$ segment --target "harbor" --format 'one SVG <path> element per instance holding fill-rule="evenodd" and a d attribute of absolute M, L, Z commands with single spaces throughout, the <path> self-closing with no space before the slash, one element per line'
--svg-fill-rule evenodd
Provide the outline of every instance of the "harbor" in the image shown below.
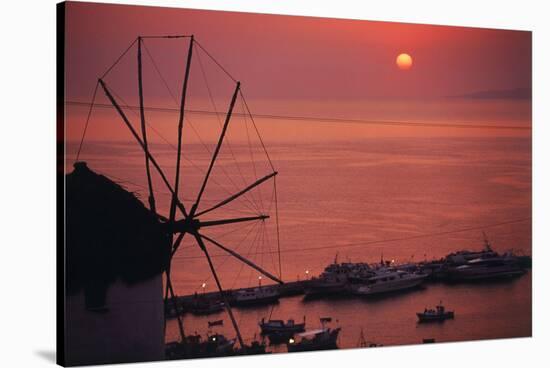
<path fill-rule="evenodd" d="M 506 281 L 524 275 L 531 267 L 532 261 L 530 256 L 510 253 L 500 254 L 492 250 L 489 241 L 485 238 L 484 250 L 478 251 L 459 251 L 451 253 L 439 260 L 398 264 L 393 261 L 386 261 L 382 259 L 376 264 L 343 262 L 338 264 L 337 258 L 327 266 L 322 274 L 307 279 L 288 282 L 281 285 L 274 284 L 262 285 L 246 288 L 226 290 L 225 299 L 233 306 L 267 305 L 277 303 L 280 298 L 302 295 L 308 298 L 335 296 L 372 296 L 403 291 L 421 287 L 434 282 L 450 284 L 498 281 Z M 203 292 L 177 297 L 166 301 L 167 316 L 174 317 L 178 314 L 174 308 L 175 303 L 180 314 L 188 312 L 196 314 L 210 314 L 223 310 L 215 307 L 224 299 L 219 292 Z M 240 295 L 252 295 L 252 300 L 248 303 L 239 303 Z M 366 286 L 372 286 L 368 292 Z M 395 278 L 400 282 L 394 283 Z M 196 308 L 202 304 L 202 308 Z"/>
<path fill-rule="evenodd" d="M 323 273 L 308 280 L 295 281 L 284 285 L 266 285 L 236 290 L 227 290 L 226 300 L 232 303 L 234 312 L 239 314 L 242 326 L 250 341 L 262 345 L 265 353 L 293 352 L 298 351 L 361 347 L 367 342 L 369 347 L 378 347 L 387 345 L 455 341 L 460 339 L 456 332 L 471 324 L 480 323 L 483 327 L 491 323 L 491 318 L 482 316 L 495 309 L 488 296 L 524 287 L 530 278 L 530 257 L 511 254 L 500 254 L 492 250 L 487 241 L 483 250 L 454 252 L 437 261 L 397 264 L 383 260 L 375 264 L 334 262 L 326 267 Z M 218 305 L 222 299 L 218 293 L 204 293 L 178 297 L 177 302 L 185 323 L 204 333 L 204 338 L 217 335 L 221 331 L 232 334 L 224 328 L 223 309 L 213 309 L 208 313 L 197 312 L 194 308 L 198 301 L 211 305 Z M 240 306 L 234 301 L 241 292 L 258 293 L 262 288 L 276 290 L 280 298 L 259 300 L 253 305 Z M 326 333 L 329 340 L 330 332 L 334 331 L 334 346 L 320 343 L 311 348 L 309 342 L 304 349 L 293 346 L 299 338 Z M 459 301 L 461 295 L 469 295 L 475 299 L 486 297 L 486 309 L 474 315 L 470 307 Z M 385 290 L 369 295 L 357 293 L 357 285 L 368 285 L 383 279 L 387 285 Z M 395 340 L 396 328 L 409 330 L 413 328 L 417 341 Z M 385 310 L 399 310 L 401 318 L 386 320 L 386 328 L 381 328 L 376 320 L 385 314 Z M 394 286 L 393 275 L 405 280 L 412 275 L 421 276 L 418 283 L 401 282 L 398 288 Z M 459 279 L 456 272 L 469 267 L 469 272 Z M 323 282 L 337 287 L 326 288 L 319 287 Z M 230 350 L 220 355 L 235 355 L 235 350 Z M 472 278 L 472 268 L 476 268 L 476 277 Z M 442 300 L 452 308 L 445 309 Z M 336 274 L 344 281 L 334 280 Z M 172 309 L 167 315 L 174 317 Z M 433 327 L 429 322 L 438 322 Z M 355 321 L 352 313 L 357 313 Z"/>
<path fill-rule="evenodd" d="M 272 313 L 272 318 L 285 320 L 292 317 L 300 323 L 305 315 L 307 329 L 315 329 L 320 327 L 319 318 L 323 316 L 333 316 L 332 326 L 338 326 L 342 329 L 339 336 L 338 347 L 342 349 L 359 347 L 358 340 L 363 329 L 367 342 L 385 346 L 419 344 L 425 339 L 433 339 L 437 342 L 463 341 L 465 335 L 472 336 L 472 340 L 497 338 L 504 332 L 516 337 L 531 333 L 530 320 L 530 313 L 526 313 L 523 307 L 531 293 L 530 283 L 531 275 L 529 270 L 525 276 L 506 282 L 445 285 L 441 283 L 436 283 L 412 292 L 388 295 L 384 297 L 372 299 L 362 298 L 338 298 L 305 300 L 300 295 L 280 299 Z M 183 320 L 191 334 L 197 332 L 204 336 L 209 333 L 221 333 L 229 337 L 235 336 L 223 312 L 207 316 L 196 316 L 190 313 L 184 315 Z M 260 329 L 258 325 L 262 318 L 268 318 L 273 306 L 260 306 L 256 308 L 234 308 L 235 315 L 241 322 L 242 333 L 248 341 L 261 340 Z M 441 301 L 450 309 L 454 309 L 455 318 L 441 323 L 419 323 L 416 313 L 437 304 Z M 174 341 L 178 336 L 175 320 L 169 320 L 167 328 L 167 341 Z M 286 344 L 272 346 L 266 338 L 267 350 L 277 353 L 287 352 Z M 208 320 L 224 319 L 224 325 L 208 328 Z M 509 299 L 507 304 L 500 303 L 501 299 Z M 464 304 L 465 297 L 469 302 Z"/>

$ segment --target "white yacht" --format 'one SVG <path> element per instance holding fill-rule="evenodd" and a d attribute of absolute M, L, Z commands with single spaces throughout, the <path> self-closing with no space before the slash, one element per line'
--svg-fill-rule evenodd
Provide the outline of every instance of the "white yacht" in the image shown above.
<path fill-rule="evenodd" d="M 503 278 L 508 278 L 523 275 L 525 271 L 519 264 L 516 258 L 508 255 L 486 258 L 479 258 L 468 261 L 467 263 L 450 269 L 449 272 L 449 280 L 454 281 L 468 281 Z"/>
<path fill-rule="evenodd" d="M 370 277 L 374 274 L 369 265 L 365 263 L 337 263 L 335 259 L 335 262 L 326 267 L 324 271 L 319 277 L 315 277 L 308 281 L 305 288 L 305 293 L 306 297 L 340 294 L 345 294 L 348 290 L 348 284 L 353 283 L 358 283 Z"/>
<path fill-rule="evenodd" d="M 268 304 L 278 302 L 280 295 L 278 288 L 270 286 L 264 286 L 262 287 L 258 287 L 247 289 L 238 290 L 233 296 L 233 300 L 231 304 L 238 306 L 254 305 L 263 304 Z"/>
<path fill-rule="evenodd" d="M 377 272 L 376 275 L 359 284 L 354 285 L 350 288 L 352 293 L 358 295 L 371 295 L 408 289 L 418 286 L 425 280 L 427 276 L 426 274 L 412 273 L 400 270 L 384 270 L 386 271 Z"/>

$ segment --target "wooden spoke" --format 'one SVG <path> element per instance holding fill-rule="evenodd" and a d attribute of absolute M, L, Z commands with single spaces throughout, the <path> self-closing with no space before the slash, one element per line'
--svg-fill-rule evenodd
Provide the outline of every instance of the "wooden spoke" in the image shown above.
<path fill-rule="evenodd" d="M 174 242 L 172 248 L 170 259 L 174 256 L 181 243 L 186 232 L 181 232 L 183 233 L 180 233 Z"/>
<path fill-rule="evenodd" d="M 177 148 L 176 169 L 174 191 L 172 198 L 170 209 L 170 221 L 174 221 L 175 217 L 176 205 L 178 200 L 180 171 L 181 158 L 182 140 L 182 135 L 184 116 L 185 110 L 186 94 L 189 78 L 189 74 L 191 65 L 193 46 L 193 41 L 194 39 L 192 35 L 190 39 L 187 61 L 185 73 L 185 77 L 183 83 L 180 107 L 179 115 L 178 130 L 178 144 Z"/>
<path fill-rule="evenodd" d="M 218 220 L 206 221 L 200 221 L 200 227 L 205 227 L 222 225 L 249 221 L 262 220 L 268 219 L 271 216 L 265 215 L 261 215 L 257 216 L 247 217 L 235 218 Z"/>
<path fill-rule="evenodd" d="M 99 82 L 108 98 L 117 111 L 135 139 L 144 151 L 155 168 L 161 177 L 167 188 L 173 196 L 175 193 L 172 187 L 168 181 L 163 171 L 157 162 L 148 150 L 139 136 L 128 119 L 126 115 L 111 93 L 103 80 L 99 78 Z M 185 217 L 187 217 L 187 212 L 183 204 L 177 199 L 177 205 Z"/>
<path fill-rule="evenodd" d="M 249 266 L 253 268 L 279 284 L 285 284 L 280 279 L 268 272 L 263 269 L 251 261 L 232 250 L 224 246 L 210 237 L 200 234 L 202 238 L 207 240 L 211 243 L 240 260 Z"/>
<path fill-rule="evenodd" d="M 236 86 L 229 108 L 222 131 L 219 138 L 217 145 L 215 149 L 208 169 L 201 187 L 198 194 L 196 201 L 192 208 L 191 212 L 193 215 L 199 205 L 200 201 L 205 189 L 212 170 L 222 145 L 232 113 L 240 87 L 240 82 L 237 82 Z"/>
<path fill-rule="evenodd" d="M 228 300 L 226 295 L 223 289 L 207 249 L 201 237 L 197 232 L 194 235 L 200 247 L 203 251 L 206 257 L 213 276 L 217 285 L 218 289 L 223 300 L 227 311 L 237 335 L 240 344 L 242 349 L 245 350 L 245 346 L 239 329 Z"/>
<path fill-rule="evenodd" d="M 269 179 L 277 175 L 278 174 L 276 171 L 268 175 L 267 175 L 251 184 L 242 190 L 226 199 L 213 206 L 194 215 L 196 217 L 205 214 L 225 205 L 229 203 L 243 195 L 264 182 Z"/>

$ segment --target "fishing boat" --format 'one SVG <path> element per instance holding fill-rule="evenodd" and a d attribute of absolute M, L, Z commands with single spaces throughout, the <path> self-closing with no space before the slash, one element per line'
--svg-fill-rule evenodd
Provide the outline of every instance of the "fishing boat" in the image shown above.
<path fill-rule="evenodd" d="M 275 331 L 277 332 L 272 332 L 268 334 L 267 335 L 270 345 L 277 345 L 289 342 L 290 339 L 294 338 L 295 332 L 293 331 Z"/>
<path fill-rule="evenodd" d="M 219 356 L 231 355 L 234 351 L 233 348 L 236 342 L 236 339 L 227 339 L 224 335 L 216 333 L 217 334 L 208 335 L 205 344 L 204 349 L 208 355 Z"/>
<path fill-rule="evenodd" d="M 435 309 L 426 309 L 422 312 L 416 313 L 420 323 L 421 322 L 439 322 L 443 321 L 447 319 L 454 319 L 454 311 L 447 311 L 440 301 L 440 304 L 435 307 Z"/>
<path fill-rule="evenodd" d="M 225 307 L 224 303 L 218 300 L 212 300 L 202 297 L 194 299 L 190 307 L 191 312 L 196 315 L 208 315 L 216 313 L 223 311 Z"/>
<path fill-rule="evenodd" d="M 266 344 L 263 342 L 255 340 L 253 340 L 249 345 L 245 343 L 245 347 L 244 349 L 240 348 L 239 349 L 235 349 L 235 355 L 251 355 L 266 354 L 270 353 L 266 351 Z"/>
<path fill-rule="evenodd" d="M 183 342 L 176 341 L 167 343 L 165 347 L 165 357 L 168 359 L 179 359 L 188 358 L 201 357 L 202 337 L 198 334 L 190 335 L 186 336 Z"/>
<path fill-rule="evenodd" d="M 278 332 L 287 332 L 296 333 L 305 331 L 305 315 L 302 323 L 297 323 L 292 319 L 288 319 L 286 323 L 282 320 L 270 320 L 266 321 L 263 317 L 259 324 L 262 334 L 270 334 Z"/>
<path fill-rule="evenodd" d="M 235 354 L 234 346 L 236 342 L 236 339 L 229 339 L 222 335 L 217 333 L 215 334 L 208 335 L 204 341 L 199 334 L 186 336 L 185 340 L 182 342 L 174 342 L 166 344 L 166 357 L 169 359 L 196 358 L 207 357 L 230 356 Z"/>
<path fill-rule="evenodd" d="M 365 283 L 353 285 L 351 287 L 351 292 L 356 295 L 367 296 L 392 292 L 400 291 L 413 288 L 418 286 L 426 279 L 428 275 L 419 273 L 411 273 L 401 270 L 395 271 L 388 270 L 379 272 L 374 276 L 365 281 Z"/>
<path fill-rule="evenodd" d="M 261 287 L 257 287 L 248 289 L 244 289 L 236 291 L 233 295 L 233 299 L 231 303 L 236 306 L 245 306 L 267 304 L 275 303 L 279 301 L 280 294 L 277 288 L 268 286 Z"/>
<path fill-rule="evenodd" d="M 306 283 L 305 290 L 304 290 L 306 298 L 320 296 L 341 294 L 346 292 L 347 287 L 350 277 L 359 277 L 358 273 L 359 267 L 352 263 L 338 263 L 336 255 L 334 262 L 326 267 L 324 271 L 317 277 L 314 277 Z"/>
<path fill-rule="evenodd" d="M 169 300 L 171 301 L 165 301 L 165 318 L 170 319 L 176 318 L 179 316 L 183 315 L 186 311 L 186 310 L 182 304 L 176 300 L 176 301 Z"/>
<path fill-rule="evenodd" d="M 337 339 L 341 328 L 332 329 L 330 328 L 323 328 L 309 331 L 298 334 L 301 340 L 297 341 L 291 337 L 287 343 L 288 352 L 313 351 L 320 350 L 337 349 Z"/>
<path fill-rule="evenodd" d="M 320 350 L 337 349 L 337 339 L 341 329 L 340 327 L 333 329 L 326 327 L 326 323 L 331 322 L 332 318 L 328 317 L 324 317 L 320 318 L 321 328 L 304 332 L 297 335 L 299 339 L 295 339 L 294 337 L 289 338 L 287 342 L 287 348 L 288 352 L 313 351 Z"/>
<path fill-rule="evenodd" d="M 323 274 L 317 278 L 311 279 L 307 284 L 305 288 L 305 296 L 309 298 L 318 296 L 333 295 L 341 294 L 345 292 L 348 281 L 346 275 L 336 274 Z"/>

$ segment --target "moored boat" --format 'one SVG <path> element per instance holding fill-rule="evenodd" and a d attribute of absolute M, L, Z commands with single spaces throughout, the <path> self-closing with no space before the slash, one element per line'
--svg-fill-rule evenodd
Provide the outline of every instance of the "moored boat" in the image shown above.
<path fill-rule="evenodd" d="M 187 336 L 183 342 L 171 342 L 166 345 L 166 358 L 169 359 L 196 358 L 207 357 L 230 356 L 235 354 L 234 346 L 237 339 L 228 339 L 223 335 L 215 333 L 217 334 L 208 335 L 204 341 L 199 334 Z"/>
<path fill-rule="evenodd" d="M 389 270 L 377 273 L 376 275 L 364 281 L 364 283 L 352 285 L 351 288 L 351 292 L 356 295 L 368 296 L 373 295 L 399 291 L 413 288 L 418 286 L 427 278 L 427 274 L 411 273 L 404 271 L 393 271 Z"/>
<path fill-rule="evenodd" d="M 362 264 L 346 263 L 338 263 L 336 258 L 335 262 L 327 266 L 323 272 L 319 277 L 315 277 L 308 281 L 305 287 L 305 296 L 309 298 L 311 297 L 342 294 L 347 292 L 347 286 L 350 281 L 361 278 L 365 272 L 370 270 L 368 265 L 361 263 Z"/>
<path fill-rule="evenodd" d="M 205 349 L 206 353 L 211 355 L 218 356 L 223 356 L 230 355 L 234 352 L 233 348 L 236 342 L 236 339 L 227 339 L 224 335 L 216 333 L 217 334 L 209 335 L 207 336 L 207 340 L 205 343 Z"/>
<path fill-rule="evenodd" d="M 321 328 L 304 332 L 297 335 L 297 340 L 293 337 L 289 338 L 286 344 L 288 352 L 312 351 L 319 350 L 338 349 L 337 339 L 341 329 L 340 327 L 333 329 L 326 327 L 326 323 L 333 321 L 330 317 L 323 317 L 325 318 L 320 318 Z"/>
<path fill-rule="evenodd" d="M 447 311 L 444 306 L 440 303 L 435 309 L 429 309 L 425 308 L 423 312 L 416 313 L 419 320 L 419 322 L 439 322 L 443 321 L 447 319 L 454 319 L 454 311 Z"/>
<path fill-rule="evenodd" d="M 523 275 L 525 273 L 525 269 L 521 267 L 515 257 L 509 256 L 495 256 L 497 257 L 485 258 L 480 258 L 471 260 L 464 264 L 454 267 L 448 269 L 448 279 L 455 282 L 464 281 L 477 281 L 495 279 L 511 278 Z"/>
<path fill-rule="evenodd" d="M 294 333 L 303 332 L 305 329 L 305 315 L 303 323 L 295 323 L 294 319 L 289 319 L 286 323 L 282 320 L 271 320 L 265 321 L 263 317 L 259 324 L 262 334 L 269 334 L 277 332 L 290 332 Z"/>
<path fill-rule="evenodd" d="M 165 318 L 169 319 L 176 318 L 181 315 L 183 315 L 186 311 L 185 307 L 179 302 L 177 300 L 175 304 L 172 299 L 165 301 Z"/>
<path fill-rule="evenodd" d="M 290 342 L 290 339 L 294 338 L 295 332 L 291 331 L 276 331 L 278 332 L 274 332 L 267 334 L 267 337 L 269 341 L 270 345 L 276 345 Z"/>
<path fill-rule="evenodd" d="M 248 289 L 239 290 L 233 294 L 233 298 L 231 304 L 237 306 L 245 306 L 267 304 L 274 303 L 278 302 L 280 295 L 279 291 L 276 287 L 268 286 L 261 287 L 257 287 Z"/>
<path fill-rule="evenodd" d="M 330 275 L 323 275 L 318 278 L 314 278 L 308 282 L 305 288 L 305 297 L 311 297 L 342 294 L 346 292 L 347 280 L 346 276 Z"/>
<path fill-rule="evenodd" d="M 223 311 L 225 307 L 224 303 L 218 300 L 213 300 L 207 299 L 203 297 L 198 298 L 194 299 L 190 307 L 191 312 L 196 315 L 207 315 L 217 313 Z"/>
<path fill-rule="evenodd" d="M 298 335 L 300 338 L 299 342 L 292 338 L 288 340 L 287 345 L 288 352 L 313 351 L 319 350 L 338 349 L 337 342 L 338 335 L 341 329 L 339 328 L 333 329 L 324 327 L 316 330 L 307 331 Z"/>
<path fill-rule="evenodd" d="M 249 344 L 251 345 L 245 345 L 245 346 L 244 350 L 243 348 L 235 349 L 235 355 L 251 355 L 266 354 L 270 353 L 266 351 L 266 346 L 264 342 L 254 340 Z"/>

